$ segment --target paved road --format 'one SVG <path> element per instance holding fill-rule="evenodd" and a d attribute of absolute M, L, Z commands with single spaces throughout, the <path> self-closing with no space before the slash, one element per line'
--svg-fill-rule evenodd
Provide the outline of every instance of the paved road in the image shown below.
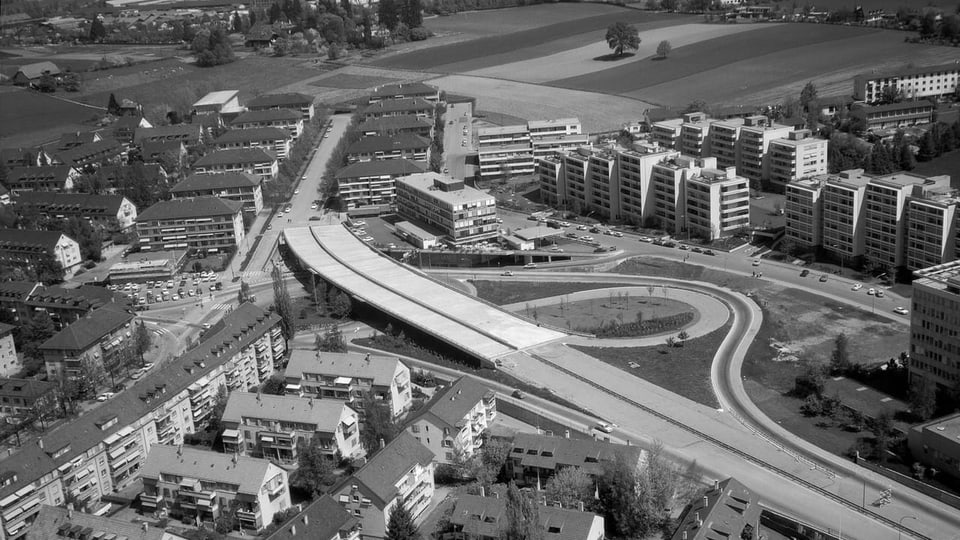
<path fill-rule="evenodd" d="M 445 165 L 448 169 L 449 174 L 453 177 L 461 180 L 465 178 L 466 172 L 465 158 L 470 151 L 473 138 L 472 119 L 470 113 L 471 107 L 468 103 L 450 104 L 444 116 L 444 155 Z M 461 140 L 467 140 L 467 146 L 461 146 Z M 463 134 L 463 127 L 467 127 L 467 135 Z"/>

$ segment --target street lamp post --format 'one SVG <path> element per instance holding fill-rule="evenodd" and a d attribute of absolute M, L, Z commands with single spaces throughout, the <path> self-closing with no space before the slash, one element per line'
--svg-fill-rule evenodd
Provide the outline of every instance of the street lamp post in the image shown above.
<path fill-rule="evenodd" d="M 905 519 L 913 519 L 919 521 L 918 516 L 909 515 L 901 517 L 898 521 L 898 540 L 902 540 L 902 529 L 903 525 L 902 524 Z"/>

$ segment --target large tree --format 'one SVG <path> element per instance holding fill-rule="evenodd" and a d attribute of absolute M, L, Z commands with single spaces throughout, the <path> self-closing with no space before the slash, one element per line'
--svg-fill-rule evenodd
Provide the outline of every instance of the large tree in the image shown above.
<path fill-rule="evenodd" d="M 846 372 L 851 366 L 851 362 L 848 347 L 848 338 L 844 333 L 840 333 L 834 340 L 834 349 L 831 354 L 830 364 L 831 372 L 835 374 L 841 374 Z"/>
<path fill-rule="evenodd" d="M 929 382 L 926 378 L 916 376 L 910 385 L 909 396 L 910 409 L 919 420 L 924 421 L 932 417 L 936 409 L 936 390 L 935 385 Z"/>
<path fill-rule="evenodd" d="M 197 33 L 192 42 L 192 50 L 195 55 L 197 65 L 201 67 L 209 67 L 229 63 L 236 60 L 229 38 L 225 32 L 219 28 L 215 28 L 212 30 L 204 29 Z"/>
<path fill-rule="evenodd" d="M 415 524 L 404 499 L 400 498 L 390 514 L 386 529 L 385 540 L 421 540 L 421 534 Z"/>
<path fill-rule="evenodd" d="M 93 19 L 90 26 L 89 39 L 95 42 L 100 42 L 106 37 L 107 33 L 101 18 L 98 16 Z"/>
<path fill-rule="evenodd" d="M 369 456 L 377 452 L 384 445 L 388 443 L 398 435 L 400 428 L 393 417 L 389 406 L 385 400 L 376 399 L 372 392 L 365 392 L 361 401 L 362 417 L 362 424 L 360 434 L 361 443 Z"/>
<path fill-rule="evenodd" d="M 134 346 L 136 354 L 138 355 L 142 366 L 145 362 L 144 356 L 149 350 L 152 344 L 152 337 L 151 332 L 147 329 L 142 321 L 136 325 L 136 327 L 134 334 Z"/>
<path fill-rule="evenodd" d="M 811 102 L 817 98 L 818 92 L 816 87 L 812 81 L 808 81 L 800 93 L 799 101 L 801 108 L 806 112 Z"/>
<path fill-rule="evenodd" d="M 638 30 L 634 26 L 621 21 L 613 24 L 608 27 L 605 39 L 609 47 L 614 50 L 617 56 L 622 56 L 626 50 L 637 50 L 641 41 Z"/>
<path fill-rule="evenodd" d="M 505 513 L 506 523 L 501 535 L 501 540 L 544 540 L 544 531 L 539 518 L 539 508 L 534 494 L 521 492 L 512 480 L 508 486 L 505 504 Z"/>
<path fill-rule="evenodd" d="M 672 50 L 672 46 L 668 40 L 663 40 L 658 44 L 657 51 L 657 55 L 661 58 L 666 58 Z"/>
<path fill-rule="evenodd" d="M 545 489 L 547 501 L 551 503 L 558 503 L 564 508 L 576 508 L 580 503 L 584 503 L 587 508 L 591 507 L 594 500 L 594 493 L 595 487 L 593 479 L 581 468 L 572 466 L 563 468 L 548 481 Z"/>
<path fill-rule="evenodd" d="M 274 303 L 277 313 L 280 317 L 284 334 L 288 339 L 292 337 L 296 329 L 296 319 L 292 302 L 283 274 L 279 266 L 275 265 L 271 272 L 271 276 L 274 295 Z"/>
<path fill-rule="evenodd" d="M 314 495 L 323 494 L 334 479 L 333 473 L 336 465 L 331 457 L 322 452 L 319 445 L 314 441 L 301 441 L 297 449 L 298 468 L 291 479 L 290 485 Z"/>
<path fill-rule="evenodd" d="M 378 18 L 380 26 L 385 28 L 392 32 L 397 26 L 400 21 L 398 8 L 395 0 L 380 0 L 378 11 Z"/>

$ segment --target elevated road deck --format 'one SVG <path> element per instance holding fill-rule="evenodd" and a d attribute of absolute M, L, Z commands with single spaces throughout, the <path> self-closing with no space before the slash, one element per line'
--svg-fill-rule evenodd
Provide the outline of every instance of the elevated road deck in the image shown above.
<path fill-rule="evenodd" d="M 517 351 L 540 345 L 565 336 L 560 332 L 544 328 L 446 286 L 420 272 L 375 251 L 339 224 L 285 229 L 283 235 L 287 246 L 303 266 L 352 296 L 452 346 L 480 359 L 491 361 Z"/>

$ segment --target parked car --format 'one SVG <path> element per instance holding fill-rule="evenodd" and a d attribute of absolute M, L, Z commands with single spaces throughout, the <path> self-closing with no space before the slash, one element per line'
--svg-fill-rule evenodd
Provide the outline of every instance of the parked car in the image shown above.
<path fill-rule="evenodd" d="M 895 307 L 893 311 L 898 314 L 904 315 L 908 315 L 908 311 L 906 308 L 902 307 Z"/>
<path fill-rule="evenodd" d="M 112 392 L 104 392 L 97 396 L 97 398 L 96 398 L 98 402 L 103 402 L 108 400 L 114 397 L 116 393 Z"/>
<path fill-rule="evenodd" d="M 879 289 L 877 289 L 876 292 L 876 297 L 880 298 L 884 297 L 884 294 L 883 290 Z"/>
<path fill-rule="evenodd" d="M 515 398 L 518 399 L 524 399 L 525 396 L 524 393 L 519 390 L 514 390 L 511 395 Z"/>
<path fill-rule="evenodd" d="M 868 295 L 875 295 L 876 293 L 876 289 L 874 288 L 869 288 L 867 292 Z"/>
<path fill-rule="evenodd" d="M 757 267 L 758 265 L 759 267 L 761 263 L 760 259 L 754 259 L 752 262 L 752 266 Z"/>
<path fill-rule="evenodd" d="M 707 249 L 702 252 L 706 255 L 713 256 L 715 256 L 715 253 L 711 250 Z"/>
<path fill-rule="evenodd" d="M 851 290 L 856 291 L 860 290 L 862 288 L 862 284 L 858 283 L 856 283 L 852 286 Z"/>
<path fill-rule="evenodd" d="M 616 426 L 617 425 L 609 422 L 601 422 L 597 424 L 596 429 L 597 429 L 605 433 L 612 433 Z"/>
<path fill-rule="evenodd" d="M 809 274 L 810 273 L 808 269 L 801 270 L 800 277 L 807 277 Z"/>
<path fill-rule="evenodd" d="M 524 269 L 536 269 L 538 264 L 530 262 L 532 263 L 528 263 L 523 266 Z"/>
<path fill-rule="evenodd" d="M 828 279 L 827 275 L 821 275 L 819 278 L 819 282 L 826 282 Z"/>

